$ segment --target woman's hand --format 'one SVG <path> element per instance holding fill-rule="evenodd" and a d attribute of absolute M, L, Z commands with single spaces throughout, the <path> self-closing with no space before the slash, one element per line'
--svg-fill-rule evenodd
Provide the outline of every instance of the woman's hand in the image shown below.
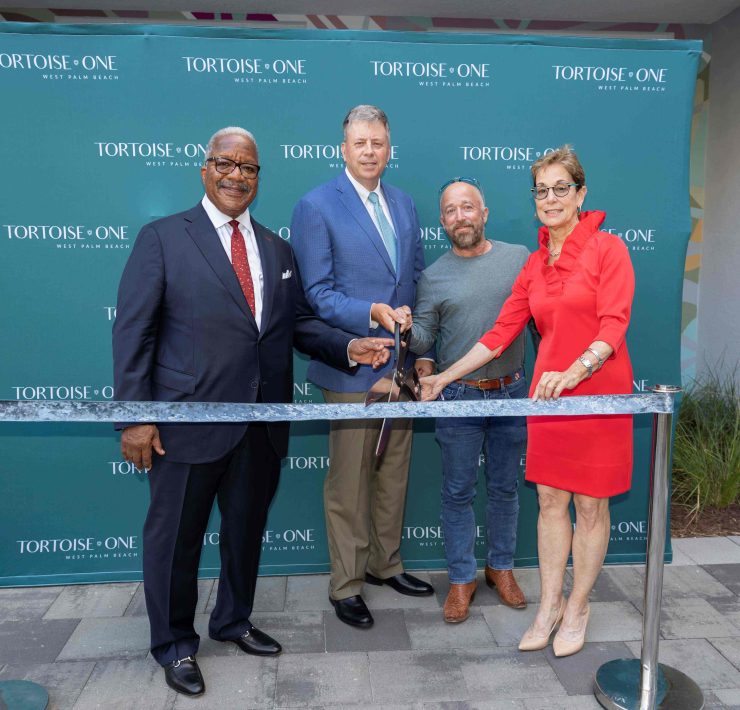
<path fill-rule="evenodd" d="M 440 375 L 439 374 L 420 378 L 420 382 L 422 389 L 422 401 L 431 401 L 436 400 L 439 394 L 444 388 L 445 384 Z"/>
<path fill-rule="evenodd" d="M 597 340 L 590 344 L 583 354 L 565 372 L 555 371 L 543 372 L 532 396 L 533 401 L 541 400 L 558 399 L 564 389 L 573 390 L 580 382 L 598 372 L 613 352 L 612 348 L 607 342 Z M 589 362 L 591 367 L 586 367 Z"/>
<path fill-rule="evenodd" d="M 563 372 L 554 371 L 546 372 L 542 374 L 532 397 L 533 401 L 554 399 L 558 399 L 562 391 L 566 389 L 570 390 L 575 388 L 584 378 L 577 373 L 574 373 L 570 370 Z"/>

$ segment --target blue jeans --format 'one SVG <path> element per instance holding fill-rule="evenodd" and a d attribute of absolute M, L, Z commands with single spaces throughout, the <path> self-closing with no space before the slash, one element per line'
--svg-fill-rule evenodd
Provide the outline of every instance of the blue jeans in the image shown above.
<path fill-rule="evenodd" d="M 512 569 L 515 548 L 519 505 L 517 492 L 520 461 L 526 446 L 526 417 L 471 417 L 467 418 L 438 418 L 436 424 L 436 438 L 441 448 L 443 473 L 441 497 L 441 515 L 450 583 L 468 583 L 476 578 L 476 563 L 474 549 L 476 537 L 476 525 L 473 503 L 475 496 L 480 453 L 484 452 L 487 494 L 486 513 L 487 545 L 487 563 L 491 568 L 502 570 Z M 443 390 L 442 395 L 445 401 L 468 401 L 507 398 L 526 398 L 529 391 L 522 370 L 518 372 L 521 378 L 497 390 L 482 390 L 454 382 Z"/>

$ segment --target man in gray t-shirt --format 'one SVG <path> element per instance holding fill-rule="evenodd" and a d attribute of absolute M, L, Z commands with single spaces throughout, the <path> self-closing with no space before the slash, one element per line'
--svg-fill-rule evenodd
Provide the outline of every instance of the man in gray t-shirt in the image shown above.
<path fill-rule="evenodd" d="M 451 623 L 464 622 L 477 584 L 475 551 L 476 524 L 473 506 L 480 453 L 484 452 L 487 494 L 486 513 L 487 543 L 485 578 L 488 585 L 496 588 L 503 603 L 521 610 L 527 603 L 512 573 L 519 505 L 517 491 L 520 462 L 526 446 L 526 425 L 524 417 L 465 418 L 439 418 L 436 422 L 436 437 L 441 449 L 443 474 L 441 514 L 451 588 L 444 606 L 444 620 Z M 452 249 L 423 272 L 418 284 L 410 349 L 423 354 L 436 342 L 439 370 L 444 370 L 466 353 L 493 324 L 529 254 L 525 247 L 486 239 L 484 232 L 488 214 L 481 188 L 474 179 L 457 178 L 444 185 L 440 193 L 440 221 L 452 243 Z M 491 398 L 526 398 L 527 386 L 523 371 L 524 337 L 523 333 L 497 358 L 469 375 L 470 379 L 455 381 L 442 392 L 444 400 L 483 400 Z M 420 374 L 431 374 L 433 362 L 416 360 Z"/>

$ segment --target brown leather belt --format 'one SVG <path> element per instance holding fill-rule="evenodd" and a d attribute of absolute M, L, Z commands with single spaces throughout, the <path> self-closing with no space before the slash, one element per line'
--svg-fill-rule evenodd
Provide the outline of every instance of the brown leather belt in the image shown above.
<path fill-rule="evenodd" d="M 456 383 L 482 390 L 497 390 L 509 385 L 522 378 L 521 372 L 517 372 L 513 375 L 508 375 L 501 378 L 489 379 L 482 379 L 474 380 L 460 379 L 455 381 Z"/>

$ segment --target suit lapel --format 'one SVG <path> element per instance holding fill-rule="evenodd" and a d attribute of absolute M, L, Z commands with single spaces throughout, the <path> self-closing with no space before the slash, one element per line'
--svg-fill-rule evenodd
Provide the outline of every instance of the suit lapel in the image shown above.
<path fill-rule="evenodd" d="M 265 333 L 269 324 L 274 298 L 274 293 L 279 278 L 278 271 L 280 267 L 279 260 L 276 252 L 275 235 L 252 219 L 251 222 L 258 247 L 263 275 L 263 291 L 261 325 L 261 334 Z"/>
<path fill-rule="evenodd" d="M 215 229 L 203 207 L 199 205 L 186 214 L 185 218 L 188 223 L 186 229 L 200 251 L 223 285 L 244 314 L 256 329 L 256 323 L 231 264 L 220 241 Z"/>
<path fill-rule="evenodd" d="M 357 193 L 344 172 L 337 177 L 337 189 L 340 195 L 340 200 L 344 206 L 356 220 L 367 236 L 390 272 L 395 274 L 389 255 L 381 236 Z"/>

